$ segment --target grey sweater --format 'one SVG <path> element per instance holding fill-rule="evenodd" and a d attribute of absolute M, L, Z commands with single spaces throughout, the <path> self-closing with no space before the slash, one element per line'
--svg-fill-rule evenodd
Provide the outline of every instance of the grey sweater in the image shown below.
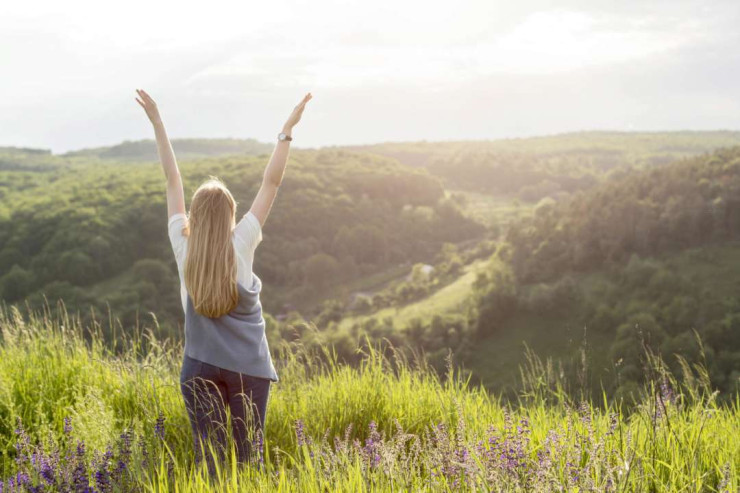
<path fill-rule="evenodd" d="M 185 320 L 185 354 L 193 358 L 221 368 L 252 376 L 269 379 L 275 382 L 279 381 L 271 357 L 265 332 L 265 321 L 262 314 L 262 308 L 259 296 L 262 286 L 262 280 L 253 272 L 252 286 L 247 287 L 238 281 L 239 303 L 231 312 L 217 318 L 210 318 L 199 314 L 195 311 L 191 296 L 187 293 L 187 304 Z"/>

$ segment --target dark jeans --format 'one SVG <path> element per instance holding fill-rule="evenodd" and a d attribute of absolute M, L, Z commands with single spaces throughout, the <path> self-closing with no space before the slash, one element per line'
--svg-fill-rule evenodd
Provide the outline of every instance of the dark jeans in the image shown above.
<path fill-rule="evenodd" d="M 180 384 L 191 424 L 195 451 L 196 465 L 202 461 L 201 445 L 206 454 L 208 470 L 212 477 L 215 473 L 214 458 L 209 452 L 208 443 L 204 438 L 211 437 L 216 439 L 210 441 L 218 455 L 218 459 L 222 465 L 227 449 L 226 405 L 230 407 L 233 437 L 236 445 L 237 459 L 238 463 L 248 463 L 252 455 L 253 441 L 258 445 L 261 443 L 271 380 L 230 371 L 192 358 L 184 354 L 183 364 L 180 376 Z M 262 452 L 258 448 L 257 455 Z"/>

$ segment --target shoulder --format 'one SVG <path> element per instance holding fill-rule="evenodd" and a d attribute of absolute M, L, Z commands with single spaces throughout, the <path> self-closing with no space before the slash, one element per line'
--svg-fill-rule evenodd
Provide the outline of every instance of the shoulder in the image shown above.
<path fill-rule="evenodd" d="M 168 229 L 172 228 L 175 224 L 179 223 L 180 224 L 184 224 L 186 219 L 186 214 L 182 213 L 176 213 L 169 217 L 168 222 Z"/>
<path fill-rule="evenodd" d="M 179 261 L 185 250 L 187 242 L 187 238 L 182 231 L 185 225 L 187 218 L 184 213 L 177 213 L 170 216 L 168 223 L 168 235 L 174 252 L 178 260 Z"/>
<path fill-rule="evenodd" d="M 262 229 L 259 220 L 251 210 L 245 213 L 235 228 L 234 232 L 236 238 L 246 245 L 254 247 L 262 240 Z"/>

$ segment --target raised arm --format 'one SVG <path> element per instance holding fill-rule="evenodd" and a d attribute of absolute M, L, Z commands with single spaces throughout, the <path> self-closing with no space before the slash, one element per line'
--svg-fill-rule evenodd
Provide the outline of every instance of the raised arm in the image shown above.
<path fill-rule="evenodd" d="M 168 218 L 178 213 L 186 214 L 183 185 L 173 150 L 160 115 L 156 103 L 144 90 L 136 89 L 139 96 L 136 100 L 145 111 L 154 129 L 158 154 L 166 178 L 167 210 Z"/>
<path fill-rule="evenodd" d="M 261 186 L 249 210 L 256 216 L 259 221 L 263 227 L 268 216 L 280 185 L 282 181 L 289 153 L 290 141 L 286 140 L 279 140 L 274 149 L 270 160 L 264 172 Z M 282 133 L 292 137 L 292 129 L 300 120 L 306 104 L 312 97 L 311 93 L 307 93 L 301 101 L 295 108 L 282 128 Z"/>

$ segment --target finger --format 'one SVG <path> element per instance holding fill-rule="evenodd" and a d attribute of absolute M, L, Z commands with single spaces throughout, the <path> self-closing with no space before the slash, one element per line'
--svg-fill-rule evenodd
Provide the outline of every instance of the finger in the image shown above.
<path fill-rule="evenodd" d="M 153 103 L 154 101 L 153 99 L 146 91 L 142 90 L 141 92 L 142 92 L 144 96 L 148 101 Z"/>
<path fill-rule="evenodd" d="M 135 99 L 140 106 L 146 110 L 146 106 L 144 105 L 142 101 L 141 101 L 137 98 L 135 98 Z"/>

